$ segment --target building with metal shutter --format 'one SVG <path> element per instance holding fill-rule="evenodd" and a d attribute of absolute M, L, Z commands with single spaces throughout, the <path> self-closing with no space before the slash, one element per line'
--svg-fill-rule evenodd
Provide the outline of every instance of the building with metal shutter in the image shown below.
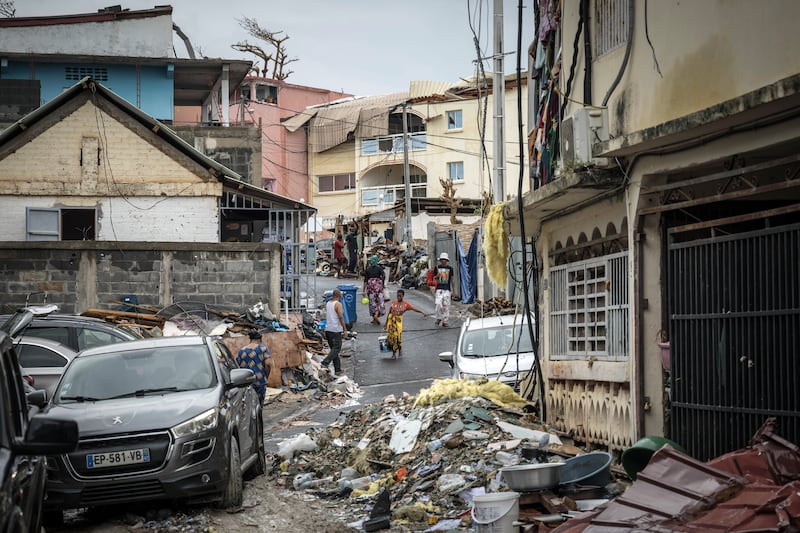
<path fill-rule="evenodd" d="M 790 1 L 706 3 L 587 0 L 568 4 L 536 1 L 539 29 L 531 73 L 531 163 L 532 191 L 525 196 L 522 220 L 541 269 L 531 276 L 540 286 L 540 352 L 547 403 L 547 422 L 592 445 L 621 450 L 647 434 L 668 435 L 701 461 L 744 446 L 768 416 L 777 416 L 779 432 L 794 442 L 800 442 L 800 394 L 793 382 L 800 371 L 800 101 L 800 72 L 794 51 L 800 44 L 792 23 L 800 14 L 800 5 Z M 516 205 L 506 208 L 507 219 L 520 221 Z"/>

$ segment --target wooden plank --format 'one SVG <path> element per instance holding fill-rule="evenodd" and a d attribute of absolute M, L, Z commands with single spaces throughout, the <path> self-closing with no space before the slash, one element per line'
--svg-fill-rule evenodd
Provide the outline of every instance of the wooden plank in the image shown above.
<path fill-rule="evenodd" d="M 262 342 L 269 348 L 272 359 L 272 370 L 268 379 L 268 385 L 273 388 L 282 386 L 280 369 L 302 366 L 306 361 L 305 350 L 300 348 L 300 336 L 296 330 L 285 332 L 274 332 L 262 334 Z M 247 336 L 227 337 L 221 340 L 235 356 L 239 349 L 251 342 Z"/>

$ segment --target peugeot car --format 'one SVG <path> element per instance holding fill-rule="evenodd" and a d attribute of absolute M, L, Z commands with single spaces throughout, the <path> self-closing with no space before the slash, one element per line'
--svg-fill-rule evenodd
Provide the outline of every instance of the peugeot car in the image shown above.
<path fill-rule="evenodd" d="M 49 511 L 151 500 L 213 501 L 224 507 L 237 506 L 241 503 L 243 474 L 259 475 L 265 471 L 265 460 L 262 414 L 258 396 L 251 385 L 255 378 L 251 370 L 238 368 L 229 350 L 216 338 L 199 336 L 148 339 L 104 346 L 83 351 L 68 364 L 47 409 L 51 415 L 76 420 L 81 431 L 77 450 L 48 461 L 48 492 L 45 504 Z"/>

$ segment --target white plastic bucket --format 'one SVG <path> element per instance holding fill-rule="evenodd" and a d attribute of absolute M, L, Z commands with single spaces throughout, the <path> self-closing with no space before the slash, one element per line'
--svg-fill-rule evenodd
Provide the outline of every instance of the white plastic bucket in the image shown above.
<path fill-rule="evenodd" d="M 519 492 L 498 492 L 474 496 L 471 513 L 474 522 L 478 525 L 477 533 L 517 533 L 519 529 L 513 523 L 519 519 Z"/>
<path fill-rule="evenodd" d="M 380 352 L 389 352 L 390 350 L 388 345 L 387 336 L 379 336 L 378 339 L 379 348 Z"/>

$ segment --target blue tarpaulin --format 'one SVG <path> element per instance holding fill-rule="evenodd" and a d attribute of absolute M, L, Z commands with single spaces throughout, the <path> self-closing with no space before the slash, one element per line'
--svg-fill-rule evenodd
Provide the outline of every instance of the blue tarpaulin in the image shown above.
<path fill-rule="evenodd" d="M 470 245 L 469 252 L 465 253 L 462 245 L 460 239 L 456 236 L 456 242 L 459 264 L 459 269 L 461 285 L 461 302 L 467 304 L 475 303 L 477 291 L 477 283 L 478 271 L 477 267 L 478 247 L 477 231 L 473 235 Z"/>

